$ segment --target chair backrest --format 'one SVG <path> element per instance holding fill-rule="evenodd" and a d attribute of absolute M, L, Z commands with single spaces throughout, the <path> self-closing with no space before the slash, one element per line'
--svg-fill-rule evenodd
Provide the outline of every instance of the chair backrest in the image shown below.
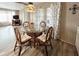
<path fill-rule="evenodd" d="M 32 22 L 30 22 L 29 30 L 32 32 L 36 31 L 35 30 L 34 23 Z"/>
<path fill-rule="evenodd" d="M 54 31 L 53 27 L 50 27 L 47 32 L 46 36 L 46 40 L 50 40 L 52 37 L 52 33 L 53 35 Z"/>
<path fill-rule="evenodd" d="M 25 27 L 29 27 L 29 22 L 27 21 L 23 23 L 24 28 Z"/>
<path fill-rule="evenodd" d="M 46 27 L 46 23 L 47 22 L 44 21 L 40 22 L 40 29 L 41 31 L 45 31 Z"/>
<path fill-rule="evenodd" d="M 29 30 L 30 24 L 28 21 L 25 21 L 23 24 L 23 26 L 25 30 L 25 31 L 29 31 L 30 29 Z"/>
<path fill-rule="evenodd" d="M 21 43 L 21 35 L 18 28 L 14 28 L 15 33 L 16 37 L 16 41 L 20 43 Z"/>

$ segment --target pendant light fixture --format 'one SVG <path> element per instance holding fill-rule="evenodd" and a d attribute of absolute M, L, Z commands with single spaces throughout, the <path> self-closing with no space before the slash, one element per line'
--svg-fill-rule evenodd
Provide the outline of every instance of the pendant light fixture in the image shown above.
<path fill-rule="evenodd" d="M 27 8 L 27 12 L 35 12 L 35 8 L 32 2 L 29 2 L 26 8 Z"/>

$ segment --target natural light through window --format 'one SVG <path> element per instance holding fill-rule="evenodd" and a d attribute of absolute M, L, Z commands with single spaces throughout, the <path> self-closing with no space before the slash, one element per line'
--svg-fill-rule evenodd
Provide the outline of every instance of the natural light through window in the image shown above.
<path fill-rule="evenodd" d="M 0 22 L 12 22 L 13 16 L 14 14 L 15 16 L 15 11 L 2 10 L 0 10 Z"/>

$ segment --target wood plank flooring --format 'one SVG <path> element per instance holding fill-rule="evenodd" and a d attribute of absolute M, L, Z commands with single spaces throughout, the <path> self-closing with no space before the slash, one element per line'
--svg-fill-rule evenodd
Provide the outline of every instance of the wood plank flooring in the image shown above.
<path fill-rule="evenodd" d="M 73 46 L 67 43 L 63 42 L 60 40 L 53 40 L 53 49 L 49 49 L 51 48 L 49 46 L 48 49 L 49 56 L 77 56 L 78 54 L 76 49 L 75 46 Z M 40 48 L 36 48 L 32 47 L 32 48 L 29 46 L 25 47 L 24 46 L 22 52 L 21 56 L 45 56 L 44 49 L 44 47 L 42 45 Z M 3 52 L 6 53 L 1 55 L 11 56 L 17 56 L 18 54 L 18 47 L 15 52 L 13 50 L 6 52 L 7 53 Z"/>
<path fill-rule="evenodd" d="M 9 26 L 5 27 L 1 27 L 0 30 L 0 56 L 17 56 L 18 54 L 18 47 L 14 53 L 13 49 L 15 41 L 15 39 L 16 39 L 14 34 L 13 27 L 12 26 Z M 64 42 L 60 40 L 52 40 L 52 43 L 53 49 L 50 49 L 50 47 L 48 47 L 48 52 L 49 56 L 77 56 L 78 54 L 75 46 L 72 45 Z M 29 46 L 25 47 L 23 47 L 22 52 L 22 56 L 45 56 L 44 49 L 44 48 L 45 47 L 41 46 L 38 48 L 36 48 L 32 47 L 32 48 Z"/>

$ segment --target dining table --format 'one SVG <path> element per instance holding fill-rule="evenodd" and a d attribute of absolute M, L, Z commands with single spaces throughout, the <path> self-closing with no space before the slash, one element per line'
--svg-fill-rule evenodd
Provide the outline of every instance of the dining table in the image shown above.
<path fill-rule="evenodd" d="M 42 32 L 40 31 L 36 31 L 32 32 L 27 32 L 27 36 L 28 35 L 32 37 L 31 42 L 32 44 L 33 42 L 34 48 L 38 42 L 37 43 L 38 40 L 36 38 L 41 35 L 42 35 Z"/>
<path fill-rule="evenodd" d="M 23 32 L 23 36 L 26 32 L 27 35 L 32 37 L 31 40 L 31 44 L 35 47 L 38 42 L 38 41 L 37 37 L 41 35 L 42 35 L 42 31 L 36 31 L 38 30 L 33 31 L 29 30 L 25 30 L 27 29 L 22 26 L 21 26 L 17 28 L 21 28 L 19 29 L 22 34 Z"/>

